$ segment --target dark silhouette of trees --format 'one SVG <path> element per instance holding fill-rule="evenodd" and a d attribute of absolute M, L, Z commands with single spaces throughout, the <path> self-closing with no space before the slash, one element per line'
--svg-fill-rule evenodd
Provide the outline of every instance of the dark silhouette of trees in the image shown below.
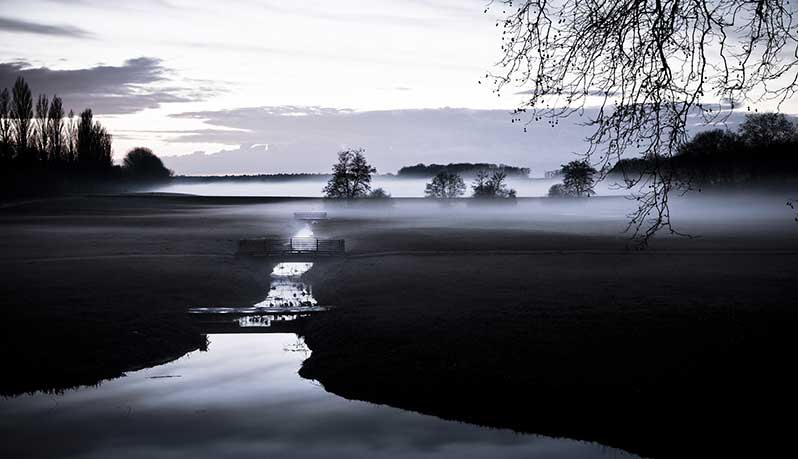
<path fill-rule="evenodd" d="M 29 147 L 29 138 L 31 123 L 33 116 L 33 105 L 31 92 L 29 86 L 22 77 L 18 77 L 16 80 L 12 90 L 12 101 L 11 120 L 15 142 L 15 156 L 19 162 L 26 166 L 32 165 L 34 157 Z"/>
<path fill-rule="evenodd" d="M 619 161 L 608 173 L 621 177 L 638 174 L 655 167 L 666 169 L 686 189 L 702 190 L 746 186 L 794 186 L 798 178 L 798 137 L 795 125 L 780 113 L 747 114 L 745 122 L 740 125 L 738 132 L 719 129 L 705 131 L 697 134 L 679 150 L 677 154 L 669 158 L 638 158 Z M 658 165 L 652 165 L 653 161 L 659 161 Z"/>
<path fill-rule="evenodd" d="M 798 134 L 796 127 L 784 114 L 778 113 L 765 113 L 761 114 L 747 115 L 745 121 L 740 127 L 740 137 L 742 141 L 749 145 L 764 147 L 792 142 L 796 141 Z"/>
<path fill-rule="evenodd" d="M 566 188 L 564 184 L 559 183 L 551 186 L 548 191 L 548 196 L 554 198 L 560 198 L 573 197 L 573 194 Z"/>
<path fill-rule="evenodd" d="M 66 161 L 64 154 L 64 125 L 63 120 L 64 116 L 64 112 L 61 99 L 54 95 L 50 105 L 46 127 L 48 142 L 45 146 L 43 151 L 46 151 L 47 162 L 61 167 Z"/>
<path fill-rule="evenodd" d="M 78 145 L 77 141 L 78 137 L 78 132 L 77 128 L 78 124 L 74 112 L 70 109 L 64 128 L 64 151 L 65 162 L 69 164 L 77 163 L 78 157 Z"/>
<path fill-rule="evenodd" d="M 371 189 L 370 181 L 371 183 L 372 174 L 376 172 L 376 168 L 369 165 L 364 157 L 364 151 L 361 147 L 357 149 L 348 149 L 338 153 L 338 161 L 333 167 L 333 172 L 332 176 L 323 190 L 324 195 L 329 198 L 344 199 L 353 199 L 366 197 Z"/>
<path fill-rule="evenodd" d="M 677 0 L 623 0 L 608 2 L 573 0 L 495 0 L 505 17 L 496 24 L 503 27 L 500 66 L 502 71 L 487 75 L 498 94 L 507 86 L 525 87 L 529 98 L 516 109 L 513 121 L 545 122 L 554 127 L 561 118 L 573 115 L 585 117 L 585 122 L 594 128 L 584 155 L 603 172 L 630 152 L 645 160 L 642 175 L 626 177 L 625 184 L 638 189 L 639 208 L 634 217 L 637 223 L 630 228 L 643 245 L 661 228 L 672 231 L 668 202 L 669 192 L 679 185 L 665 165 L 687 142 L 687 122 L 697 115 L 706 124 L 721 120 L 742 101 L 763 101 L 778 104 L 790 99 L 798 88 L 798 36 L 795 32 L 794 7 L 786 0 L 700 0 L 688 2 Z"/>
<path fill-rule="evenodd" d="M 156 181 L 166 179 L 172 176 L 173 172 L 164 166 L 162 161 L 149 148 L 137 147 L 127 153 L 123 161 L 122 168 L 128 177 L 149 181 Z"/>
<path fill-rule="evenodd" d="M 11 91 L 4 89 L 0 93 L 0 161 L 9 166 L 5 173 L 12 173 L 16 170 L 32 173 L 36 171 L 72 171 L 100 177 L 109 174 L 113 166 L 112 157 L 112 137 L 99 122 L 95 121 L 91 109 L 85 109 L 77 120 L 72 110 L 65 121 L 62 99 L 55 95 L 50 99 L 45 95 L 39 95 L 34 105 L 31 90 L 23 78 L 18 76 Z"/>
<path fill-rule="evenodd" d="M 81 113 L 77 128 L 77 155 L 79 163 L 86 169 L 92 171 L 98 171 L 110 169 L 112 167 L 111 148 L 111 135 L 107 133 L 100 123 L 93 120 L 93 115 L 91 109 L 86 109 Z"/>
<path fill-rule="evenodd" d="M 31 143 L 36 154 L 36 160 L 47 163 L 47 150 L 49 146 L 48 136 L 49 136 L 48 126 L 49 112 L 49 100 L 46 95 L 39 95 L 35 107 L 35 117 L 33 122 Z"/>
<path fill-rule="evenodd" d="M 427 198 L 440 199 L 449 199 L 456 198 L 463 195 L 466 189 L 465 183 L 459 174 L 446 171 L 442 171 L 437 173 L 430 183 L 426 184 L 425 194 Z"/>
<path fill-rule="evenodd" d="M 441 172 L 447 172 L 460 175 L 474 175 L 480 171 L 485 169 L 489 170 L 502 169 L 510 177 L 518 176 L 519 177 L 528 178 L 530 171 L 528 168 L 510 166 L 502 164 L 482 163 L 450 163 L 445 165 L 437 164 L 431 164 L 427 165 L 420 163 L 413 166 L 405 166 L 400 168 L 397 175 L 401 177 L 416 177 L 431 178 Z"/>
<path fill-rule="evenodd" d="M 172 174 L 153 153 L 145 149 L 135 149 L 128 157 L 124 168 L 113 165 L 112 152 L 112 136 L 93 116 L 92 110 L 87 108 L 78 116 L 71 110 L 66 118 L 62 100 L 57 96 L 39 95 L 34 102 L 31 90 L 23 78 L 18 77 L 10 91 L 7 87 L 0 92 L 0 185 L 0 196 L 18 196 L 34 194 L 49 194 L 67 191 L 109 190 L 122 182 L 143 182 L 170 178 Z"/>
<path fill-rule="evenodd" d="M 387 191 L 382 188 L 376 188 L 369 193 L 366 197 L 369 199 L 378 200 L 390 200 L 392 197 Z"/>
<path fill-rule="evenodd" d="M 505 182 L 507 175 L 502 169 L 492 171 L 484 170 L 478 172 L 472 185 L 473 194 L 473 198 L 480 199 L 515 199 L 516 195 L 516 191 L 508 187 Z"/>
<path fill-rule="evenodd" d="M 10 95 L 8 89 L 4 88 L 0 92 L 0 163 L 4 167 L 8 167 L 13 157 L 13 130 L 11 118 L 12 108 Z"/>
<path fill-rule="evenodd" d="M 595 182 L 594 177 L 597 173 L 596 169 L 591 166 L 586 160 L 575 160 L 561 166 L 563 181 L 563 186 L 568 195 L 576 197 L 588 197 L 595 194 L 593 187 Z"/>
<path fill-rule="evenodd" d="M 693 185 L 699 188 L 709 186 L 734 183 L 741 174 L 750 174 L 750 168 L 745 167 L 749 170 L 736 170 L 740 165 L 738 161 L 742 153 L 743 142 L 738 134 L 724 129 L 716 129 L 696 134 L 691 141 L 684 145 L 678 156 L 673 158 L 672 166 L 682 170 L 677 172 L 683 184 L 687 186 Z"/>

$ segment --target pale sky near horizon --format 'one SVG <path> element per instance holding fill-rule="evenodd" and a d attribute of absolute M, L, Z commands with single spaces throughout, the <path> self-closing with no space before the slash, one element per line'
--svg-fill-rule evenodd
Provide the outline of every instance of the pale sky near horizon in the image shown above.
<path fill-rule="evenodd" d="M 513 108 L 476 82 L 498 57 L 498 41 L 494 16 L 483 13 L 485 0 L 344 0 L 332 1 L 225 0 L 139 0 L 133 1 L 1 0 L 0 18 L 26 23 L 12 28 L 0 25 L 0 62 L 22 61 L 31 67 L 47 67 L 53 70 L 87 69 L 98 65 L 123 66 L 126 60 L 144 57 L 159 59 L 168 80 L 151 83 L 152 87 L 203 88 L 191 102 L 163 103 L 160 108 L 129 114 L 101 117 L 116 135 L 116 145 L 121 148 L 132 131 L 197 129 L 198 121 L 171 119 L 166 114 L 247 107 L 293 105 L 375 110 L 455 106 L 473 108 Z M 164 143 L 155 132 L 149 140 L 175 154 L 217 147 L 211 144 Z M 61 29 L 52 31 L 34 29 L 34 25 Z"/>
<path fill-rule="evenodd" d="M 325 126 L 324 116 L 340 117 L 342 108 L 360 112 L 455 107 L 475 109 L 468 117 L 496 120 L 496 110 L 510 111 L 522 97 L 509 90 L 498 99 L 487 84 L 477 83 L 500 57 L 500 28 L 494 24 L 501 10 L 484 13 L 488 0 L 153 0 L 0 0 L 0 78 L 0 85 L 10 85 L 16 73 L 24 73 L 34 91 L 63 94 L 66 106 L 77 112 L 90 105 L 113 134 L 116 159 L 135 146 L 148 146 L 163 156 L 234 149 L 247 144 L 272 144 L 271 126 L 253 126 L 239 118 L 250 107 L 270 107 L 268 121 L 276 110 L 295 117 L 305 107 L 329 107 L 329 112 L 316 113 L 314 126 Z M 525 155 L 535 154 L 536 136 L 506 142 L 497 132 L 495 142 L 485 142 L 484 160 L 529 166 Z M 563 127 L 560 132 L 546 131 L 549 159 L 540 165 L 548 168 L 580 148 L 572 142 L 558 142 L 556 136 L 569 136 Z M 440 137 L 454 143 L 426 162 L 452 161 L 465 146 L 457 143 L 457 133 L 466 133 L 467 124 L 459 124 Z M 395 138 L 413 138 L 415 131 L 400 131 L 382 116 L 374 116 L 385 124 L 369 126 L 369 135 L 392 130 Z M 388 156 L 391 144 L 373 153 L 378 167 L 393 168 L 403 160 Z M 293 123 L 294 132 L 280 132 L 284 147 L 292 138 L 301 143 L 305 124 Z M 324 149 L 348 145 L 351 140 L 331 138 L 314 146 Z M 221 121 L 209 125 L 200 116 L 175 116 L 201 112 Z M 415 146 L 402 142 L 403 148 L 411 149 Z M 293 150 L 304 151 L 298 143 Z"/>

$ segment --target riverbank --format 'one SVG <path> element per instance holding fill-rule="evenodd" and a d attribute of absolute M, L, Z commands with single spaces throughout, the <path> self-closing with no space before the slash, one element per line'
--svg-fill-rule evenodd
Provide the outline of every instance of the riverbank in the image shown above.
<path fill-rule="evenodd" d="M 317 267 L 310 274 L 317 300 L 343 307 L 310 321 L 304 335 L 313 353 L 300 374 L 320 381 L 326 389 L 343 396 L 479 424 L 595 441 L 653 457 L 725 457 L 769 455 L 788 446 L 793 432 L 778 414 L 795 408 L 793 357 L 798 291 L 798 243 L 794 227 L 764 213 L 738 216 L 719 207 L 684 208 L 682 226 L 700 238 L 661 237 L 646 251 L 627 250 L 627 240 L 612 231 L 621 221 L 587 212 L 575 217 L 568 209 L 512 218 L 497 214 L 480 221 L 418 213 L 413 219 L 353 215 L 347 222 L 331 223 L 330 237 L 346 236 L 351 255 L 347 261 Z"/>
<path fill-rule="evenodd" d="M 117 377 L 127 371 L 174 359 L 205 344 L 186 317 L 185 311 L 190 306 L 250 305 L 262 299 L 267 289 L 271 265 L 233 257 L 238 238 L 267 234 L 283 235 L 291 230 L 289 216 L 277 213 L 267 218 L 252 205 L 247 213 L 236 213 L 234 208 L 170 197 L 76 196 L 59 199 L 44 199 L 5 206 L 0 211 L 0 275 L 5 280 L 0 287 L 0 306 L 3 312 L 1 357 L 7 369 L 0 385 L 0 393 L 9 394 L 38 390 L 57 391 L 79 385 L 92 385 L 104 379 Z"/>
<path fill-rule="evenodd" d="M 702 238 L 660 237 L 646 252 L 632 251 L 623 229 L 625 199 L 556 203 L 545 199 L 520 201 L 518 206 L 480 208 L 407 200 L 390 207 L 328 207 L 331 220 L 314 229 L 318 237 L 347 239 L 347 260 L 317 263 L 307 276 L 319 303 L 337 308 L 307 322 L 302 332 L 313 353 L 300 372 L 336 394 L 473 423 L 594 441 L 647 455 L 676 457 L 774 451 L 792 437 L 777 415 L 794 407 L 792 361 L 796 316 L 791 305 L 798 304 L 798 243 L 791 215 L 779 197 L 761 201 L 705 202 L 680 209 L 682 228 Z M 94 383 L 152 363 L 173 358 L 204 344 L 184 314 L 188 307 L 249 306 L 265 297 L 271 263 L 232 256 L 238 239 L 265 235 L 290 236 L 296 229 L 293 211 L 323 209 L 321 201 L 208 199 L 179 196 L 107 196 L 38 201 L 0 209 L 0 274 L 5 280 L 0 295 L 4 312 L 2 358 L 9 370 L 1 383 L 5 394 Z"/>

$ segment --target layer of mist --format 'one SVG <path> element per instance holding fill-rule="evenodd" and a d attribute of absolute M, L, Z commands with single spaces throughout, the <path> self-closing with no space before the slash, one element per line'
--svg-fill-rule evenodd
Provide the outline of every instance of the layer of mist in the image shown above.
<path fill-rule="evenodd" d="M 191 194 L 205 196 L 267 196 L 290 197 L 321 197 L 323 188 L 326 183 L 325 179 L 295 179 L 297 180 L 263 181 L 240 181 L 176 182 L 151 190 L 157 192 Z M 425 186 L 432 179 L 420 178 L 401 178 L 382 176 L 375 176 L 372 181 L 372 189 L 382 188 L 393 197 L 403 198 L 408 197 L 424 197 Z M 550 187 L 560 181 L 556 179 L 523 179 L 511 177 L 507 179 L 507 186 L 516 190 L 518 197 L 537 197 L 546 196 Z M 621 196 L 630 194 L 627 190 L 616 185 L 615 181 L 604 181 L 596 185 L 597 196 Z M 466 183 L 469 187 L 465 196 L 470 196 L 470 180 L 466 179 Z"/>

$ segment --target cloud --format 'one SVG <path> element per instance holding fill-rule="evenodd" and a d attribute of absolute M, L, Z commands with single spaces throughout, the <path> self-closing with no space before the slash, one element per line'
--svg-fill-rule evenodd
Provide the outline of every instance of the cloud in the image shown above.
<path fill-rule="evenodd" d="M 591 89 L 584 93 L 570 93 L 576 96 L 583 96 L 603 97 L 607 95 L 604 91 Z M 515 95 L 533 95 L 537 92 L 534 88 L 525 90 L 514 92 Z M 547 93 L 538 92 L 538 94 L 546 95 Z M 556 94 L 548 93 L 550 95 L 554 96 Z M 559 95 L 564 97 L 564 94 Z"/>
<path fill-rule="evenodd" d="M 403 166 L 420 163 L 489 162 L 529 167 L 534 175 L 543 175 L 544 170 L 551 170 L 585 152 L 587 147 L 585 139 L 594 129 L 583 122 L 596 113 L 587 108 L 583 117 L 575 115 L 552 126 L 544 121 L 530 124 L 512 123 L 510 110 L 478 110 L 458 108 L 363 111 L 318 107 L 281 106 L 277 107 L 252 107 L 226 110 L 182 113 L 173 117 L 200 120 L 207 124 L 204 129 L 174 133 L 168 142 L 179 142 L 232 145 L 229 149 L 210 154 L 199 152 L 191 155 L 166 157 L 164 162 L 178 174 L 196 175 L 313 172 L 327 172 L 335 158 L 335 153 L 344 147 L 364 147 L 370 161 L 382 173 L 394 172 Z M 693 132 L 714 127 L 701 124 L 701 118 L 691 123 Z M 267 144 L 268 148 L 250 148 L 257 144 Z"/>
<path fill-rule="evenodd" d="M 200 101 L 219 91 L 209 85 L 193 85 L 191 87 L 176 85 L 169 70 L 163 66 L 159 59 L 147 57 L 126 60 L 121 66 L 102 65 L 84 69 L 64 70 L 56 70 L 46 67 L 33 67 L 25 62 L 0 63 L 0 87 L 10 87 L 18 76 L 22 76 L 29 84 L 34 94 L 58 94 L 64 101 L 65 107 L 78 111 L 88 107 L 101 114 L 120 114 L 133 113 L 148 108 L 156 108 L 165 103 Z"/>
<path fill-rule="evenodd" d="M 93 35 L 85 30 L 69 25 L 56 25 L 42 24 L 5 17 L 0 17 L 0 30 L 7 32 L 13 32 L 53 36 L 57 36 L 77 38 L 89 38 Z"/>
<path fill-rule="evenodd" d="M 471 161 L 492 162 L 531 167 L 534 173 L 554 168 L 574 153 L 585 151 L 584 139 L 589 131 L 575 119 L 553 128 L 544 123 L 530 125 L 526 134 L 522 125 L 511 123 L 512 116 L 509 110 L 477 110 L 456 108 L 364 111 L 318 107 L 281 106 L 277 107 L 252 107 L 228 110 L 182 113 L 173 117 L 203 120 L 207 128 L 176 134 L 168 141 L 173 142 L 224 144 L 234 147 L 214 154 L 197 153 L 185 156 L 165 158 L 165 162 L 178 173 L 203 175 L 222 174 L 300 172 L 327 172 L 337 151 L 344 147 L 360 146 L 366 149 L 369 159 L 381 173 L 394 172 L 404 165 L 435 162 L 440 163 Z M 250 149 L 253 144 L 268 144 L 268 149 Z"/>

